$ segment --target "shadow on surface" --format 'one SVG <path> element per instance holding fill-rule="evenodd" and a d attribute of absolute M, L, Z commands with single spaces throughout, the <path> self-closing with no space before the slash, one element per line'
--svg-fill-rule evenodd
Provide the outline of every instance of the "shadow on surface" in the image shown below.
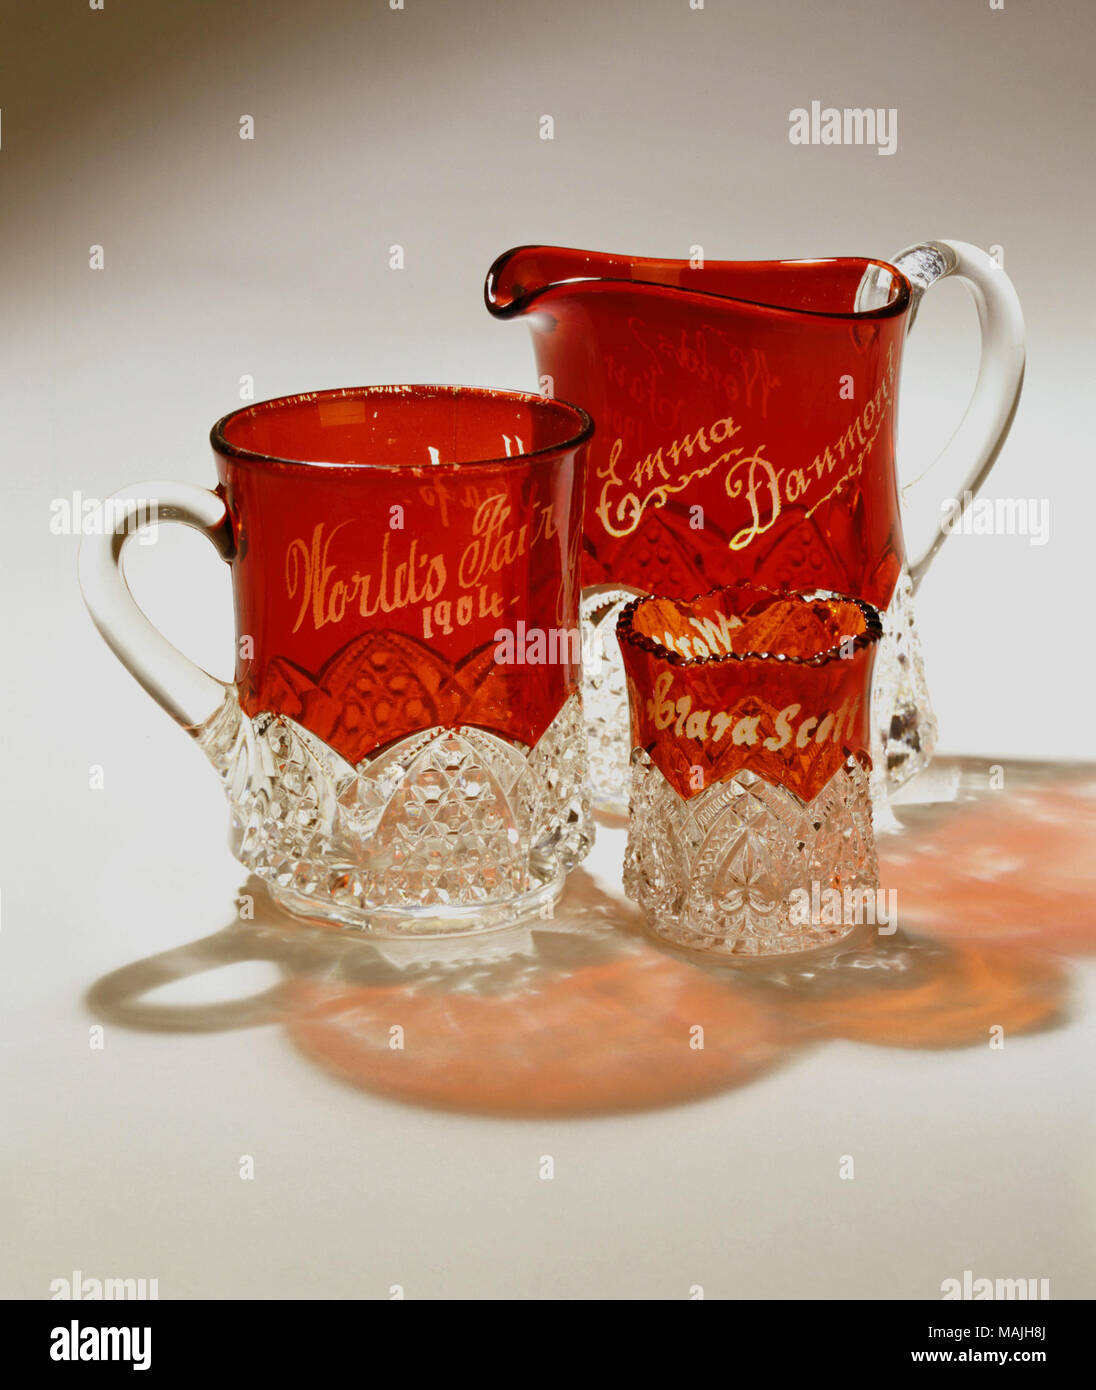
<path fill-rule="evenodd" d="M 409 1103 L 498 1116 L 589 1115 L 664 1107 L 735 1089 L 793 1059 L 804 1047 L 837 1037 L 892 1048 L 988 1047 L 993 1028 L 1012 1035 L 1052 1027 L 1064 1018 L 1069 978 L 1057 954 L 1096 948 L 1096 776 L 1092 769 L 966 761 L 929 769 L 951 791 L 947 801 L 896 805 L 899 830 L 880 839 L 881 884 L 897 890 L 902 929 L 889 936 L 863 927 L 831 950 L 800 956 L 726 963 L 667 949 L 645 937 L 637 908 L 600 890 L 582 869 L 573 873 L 553 918 L 485 935 L 444 940 L 378 940 L 303 923 L 279 910 L 257 879 L 248 880 L 239 898 L 255 915 L 187 945 L 129 965 L 97 981 L 86 998 L 95 1016 L 128 1027 L 164 1032 L 202 1032 L 281 1024 L 296 1047 L 324 1070 L 367 1092 Z M 248 998 L 206 1005 L 157 1004 L 144 997 L 163 985 L 236 962 L 272 961 L 284 974 L 280 985 Z"/>

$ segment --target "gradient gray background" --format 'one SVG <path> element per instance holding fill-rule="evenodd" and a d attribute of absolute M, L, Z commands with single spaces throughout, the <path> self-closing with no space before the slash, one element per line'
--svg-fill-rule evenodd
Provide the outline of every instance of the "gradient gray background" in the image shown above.
<path fill-rule="evenodd" d="M 1096 480 L 1092 470 L 1091 79 L 1096 13 L 1090 4 L 973 0 L 743 3 L 739 0 L 517 3 L 233 3 L 106 0 L 105 8 L 28 2 L 0 9 L 0 144 L 6 681 L 2 933 L 6 1069 L 4 1294 L 37 1297 L 68 1271 L 159 1276 L 163 1295 L 384 1295 L 396 1281 L 418 1295 L 682 1296 L 697 1282 L 713 1295 L 932 1296 L 951 1273 L 1050 1275 L 1055 1295 L 1091 1293 L 1092 1178 L 1076 1154 L 1091 1151 L 1089 1022 L 1031 1041 L 988 1094 L 978 1058 L 871 1053 L 841 1044 L 743 1092 L 663 1115 L 546 1125 L 457 1120 L 357 1096 L 317 1077 L 273 1032 L 178 1040 L 112 1032 L 106 1053 L 89 1055 L 80 994 L 97 973 L 222 926 L 241 875 L 225 852 L 222 795 L 199 755 L 127 677 L 92 630 L 75 587 L 76 538 L 49 534 L 49 502 L 158 477 L 213 482 L 206 432 L 252 374 L 257 398 L 330 385 L 425 380 L 535 386 L 528 330 L 491 320 L 481 304 L 482 277 L 496 253 L 526 241 L 680 257 L 698 242 L 710 259 L 895 253 L 916 240 L 949 236 L 1000 248 L 1027 315 L 1030 363 L 1021 411 L 985 495 L 1050 499 L 1051 543 L 1039 549 L 1020 537 L 953 537 L 923 586 L 918 611 L 945 750 L 1020 756 L 1093 757 L 1090 573 Z M 918 475 L 958 422 L 978 358 L 975 315 L 961 287 L 945 283 L 926 300 L 908 349 L 901 399 L 902 476 Z M 227 675 L 232 638 L 227 576 L 199 536 L 172 533 L 132 553 L 131 577 L 152 618 L 208 669 Z M 897 107 L 898 152 L 789 145 L 788 112 L 817 98 L 825 105 Z M 929 478 L 908 522 L 913 549 L 961 480 Z M 834 1195 L 831 1168 L 852 1145 L 883 1180 Z M 739 1204 L 697 1189 L 697 1164 L 738 1184 Z M 606 835 L 591 868 L 612 884 L 621 846 Z M 265 1153 L 241 1212 L 240 1152 Z M 536 1158 L 556 1152 L 565 1181 L 535 1182 Z M 224 997 L 268 979 L 240 967 Z M 88 791 L 89 764 L 105 767 L 105 790 Z M 106 270 L 88 270 L 90 244 L 105 247 Z M 391 244 L 405 246 L 406 270 L 388 270 Z M 241 114 L 255 117 L 254 142 L 237 138 Z M 555 140 L 537 138 L 543 113 L 555 117 Z"/>

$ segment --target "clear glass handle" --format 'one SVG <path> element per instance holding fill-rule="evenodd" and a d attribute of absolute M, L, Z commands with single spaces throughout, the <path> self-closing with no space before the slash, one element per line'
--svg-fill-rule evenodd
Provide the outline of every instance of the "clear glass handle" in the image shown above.
<path fill-rule="evenodd" d="M 976 246 L 960 241 L 943 240 L 919 244 L 901 253 L 892 263 L 908 278 L 914 291 L 909 320 L 911 328 L 925 290 L 938 281 L 953 276 L 964 282 L 975 302 L 981 331 L 982 353 L 977 381 L 969 405 L 954 435 L 927 472 L 942 464 L 953 477 L 958 470 L 966 475 L 959 497 L 964 511 L 985 481 L 1008 434 L 1021 392 L 1025 365 L 1024 322 L 1019 300 L 1011 281 L 993 258 Z M 951 528 L 942 523 L 924 551 L 908 568 L 915 592 Z"/>
<path fill-rule="evenodd" d="M 226 562 L 233 554 L 233 537 L 224 502 L 216 493 L 183 483 L 151 482 L 123 490 L 108 500 L 103 513 L 113 524 L 99 535 L 85 535 L 80 546 L 79 575 L 85 601 L 98 630 L 122 663 L 151 696 L 184 728 L 194 735 L 223 704 L 228 687 L 185 657 L 156 629 L 135 602 L 123 572 L 123 554 L 128 539 L 149 522 L 176 521 L 203 532 Z"/>

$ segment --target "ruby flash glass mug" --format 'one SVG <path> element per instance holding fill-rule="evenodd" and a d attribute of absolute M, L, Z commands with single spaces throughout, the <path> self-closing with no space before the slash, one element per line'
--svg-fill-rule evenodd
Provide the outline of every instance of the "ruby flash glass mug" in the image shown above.
<path fill-rule="evenodd" d="M 94 622 L 116 655 L 159 704 L 196 740 L 223 779 L 230 808 L 232 852 L 295 914 L 384 934 L 441 934 L 509 924 L 551 909 L 567 870 L 585 856 L 592 839 L 582 713 L 577 564 L 581 535 L 584 449 L 593 427 L 583 410 L 535 395 L 449 386 L 383 386 L 307 393 L 251 405 L 222 418 L 210 432 L 219 482 L 213 491 L 181 483 L 147 483 L 115 495 L 108 509 L 114 530 L 84 539 L 79 560 L 82 589 Z M 235 680 L 227 685 L 190 662 L 151 625 L 130 594 L 122 569 L 125 545 L 150 512 L 201 530 L 232 569 L 237 638 Z"/>

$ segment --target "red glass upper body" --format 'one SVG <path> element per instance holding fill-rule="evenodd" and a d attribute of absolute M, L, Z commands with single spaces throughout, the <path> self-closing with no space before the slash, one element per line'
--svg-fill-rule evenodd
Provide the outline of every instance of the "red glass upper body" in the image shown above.
<path fill-rule="evenodd" d="M 499 317 L 528 314 L 543 387 L 586 408 L 598 427 L 589 455 L 584 522 L 583 584 L 624 584 L 645 591 L 686 596 L 743 579 L 778 588 L 829 588 L 887 606 L 904 559 L 894 461 L 897 381 L 910 301 L 909 281 L 884 262 L 859 259 L 706 264 L 609 256 L 557 248 L 521 247 L 500 258 L 487 276 L 487 306 Z"/>
<path fill-rule="evenodd" d="M 628 683 L 633 746 L 644 748 L 674 789 L 686 800 L 746 769 L 811 801 L 850 756 L 870 766 L 870 693 L 876 643 L 882 631 L 878 611 L 865 603 L 837 595 L 816 597 L 770 592 L 742 583 L 688 600 L 654 597 L 636 600 L 621 613 L 617 628 Z"/>
<path fill-rule="evenodd" d="M 578 657 L 571 644 L 557 640 L 547 661 L 523 663 L 524 640 L 532 630 L 576 630 L 583 449 L 590 425 L 580 411 L 536 396 L 445 387 L 380 387 L 321 392 L 268 402 L 234 413 L 214 427 L 212 442 L 235 541 L 233 568 L 238 643 L 236 676 L 241 702 L 248 714 L 268 711 L 293 717 L 354 763 L 395 739 L 433 726 L 476 725 L 532 746 L 579 682 Z M 512 660 L 497 660 L 501 632 L 513 633 Z"/>

